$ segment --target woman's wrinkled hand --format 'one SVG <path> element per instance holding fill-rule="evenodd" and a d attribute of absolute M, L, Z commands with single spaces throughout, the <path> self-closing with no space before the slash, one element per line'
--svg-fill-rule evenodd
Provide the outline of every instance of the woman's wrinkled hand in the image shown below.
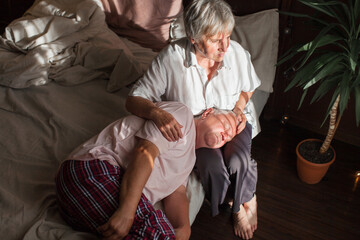
<path fill-rule="evenodd" d="M 152 119 L 155 123 L 164 137 L 169 141 L 176 141 L 183 137 L 183 135 L 181 131 L 182 125 L 180 125 L 177 121 L 173 116 L 173 115 L 164 110 L 160 109 L 159 108 L 156 114 Z"/>
<path fill-rule="evenodd" d="M 235 108 L 232 110 L 235 114 L 237 119 L 237 123 L 236 134 L 238 134 L 245 128 L 247 119 L 246 118 L 245 114 L 238 108 Z"/>
<path fill-rule="evenodd" d="M 102 235 L 103 236 L 103 240 L 115 240 L 122 239 L 128 234 L 130 230 L 134 220 L 134 216 L 130 217 L 127 217 L 126 214 L 122 214 L 120 211 L 116 211 L 111 217 L 108 221 L 108 222 L 101 226 L 97 229 Z"/>

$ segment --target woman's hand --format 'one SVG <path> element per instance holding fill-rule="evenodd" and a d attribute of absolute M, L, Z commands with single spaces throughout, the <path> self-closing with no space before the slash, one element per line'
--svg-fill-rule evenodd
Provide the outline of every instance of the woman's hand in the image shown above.
<path fill-rule="evenodd" d="M 245 114 L 243 113 L 241 109 L 237 108 L 235 108 L 232 110 L 235 114 L 237 119 L 237 123 L 236 134 L 238 134 L 245 128 L 247 119 L 246 118 Z"/>
<path fill-rule="evenodd" d="M 183 137 L 183 135 L 181 131 L 181 129 L 183 126 L 179 124 L 175 118 L 171 114 L 166 111 L 159 108 L 157 108 L 156 111 L 155 115 L 151 118 L 157 126 L 161 132 L 164 137 L 169 141 L 176 141 Z"/>
<path fill-rule="evenodd" d="M 134 216 L 130 217 L 118 210 L 111 216 L 111 217 L 108 221 L 108 222 L 101 226 L 97 229 L 102 235 L 103 236 L 103 240 L 113 240 L 122 239 L 128 234 L 130 230 L 134 220 Z"/>

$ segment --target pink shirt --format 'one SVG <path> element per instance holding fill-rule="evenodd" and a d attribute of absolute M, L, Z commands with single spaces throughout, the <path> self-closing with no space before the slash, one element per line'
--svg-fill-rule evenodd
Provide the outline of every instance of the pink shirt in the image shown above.
<path fill-rule="evenodd" d="M 186 186 L 189 174 L 192 170 L 195 163 L 195 138 L 196 132 L 192 112 L 183 104 L 176 102 L 161 102 L 156 104 L 161 108 L 172 114 L 182 126 L 183 138 L 176 142 L 170 142 L 165 139 L 153 121 L 147 120 L 131 115 L 118 120 L 109 125 L 97 135 L 87 141 L 72 152 L 66 159 L 81 160 L 92 160 L 94 159 L 105 160 L 114 165 L 120 166 L 126 169 L 129 163 L 132 159 L 130 154 L 136 145 L 137 141 L 137 137 L 148 140 L 158 147 L 160 154 L 155 160 L 154 166 L 151 174 L 143 190 L 146 197 L 154 204 L 173 193 L 178 187 L 182 185 Z"/>

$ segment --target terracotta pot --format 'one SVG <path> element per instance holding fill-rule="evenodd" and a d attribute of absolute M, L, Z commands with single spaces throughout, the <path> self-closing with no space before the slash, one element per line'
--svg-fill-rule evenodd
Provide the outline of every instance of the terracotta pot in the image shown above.
<path fill-rule="evenodd" d="M 326 163 L 313 163 L 303 158 L 299 153 L 299 147 L 303 142 L 310 141 L 317 141 L 322 142 L 321 140 L 317 139 L 305 139 L 298 144 L 296 149 L 297 159 L 297 170 L 299 178 L 304 182 L 310 184 L 315 184 L 321 181 L 322 179 L 325 175 L 328 170 L 329 166 L 335 161 L 336 155 L 335 150 L 330 146 L 331 150 L 333 151 L 334 155 L 332 160 Z"/>

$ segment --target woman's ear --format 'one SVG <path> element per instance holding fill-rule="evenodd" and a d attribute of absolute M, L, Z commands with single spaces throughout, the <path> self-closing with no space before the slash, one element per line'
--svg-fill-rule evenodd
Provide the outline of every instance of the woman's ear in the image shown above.
<path fill-rule="evenodd" d="M 206 110 L 202 113 L 201 118 L 201 120 L 203 120 L 208 117 L 208 116 L 214 112 L 214 109 L 212 108 L 210 108 Z"/>
<path fill-rule="evenodd" d="M 197 42 L 192 38 L 190 36 L 190 40 L 192 44 L 195 44 Z"/>

